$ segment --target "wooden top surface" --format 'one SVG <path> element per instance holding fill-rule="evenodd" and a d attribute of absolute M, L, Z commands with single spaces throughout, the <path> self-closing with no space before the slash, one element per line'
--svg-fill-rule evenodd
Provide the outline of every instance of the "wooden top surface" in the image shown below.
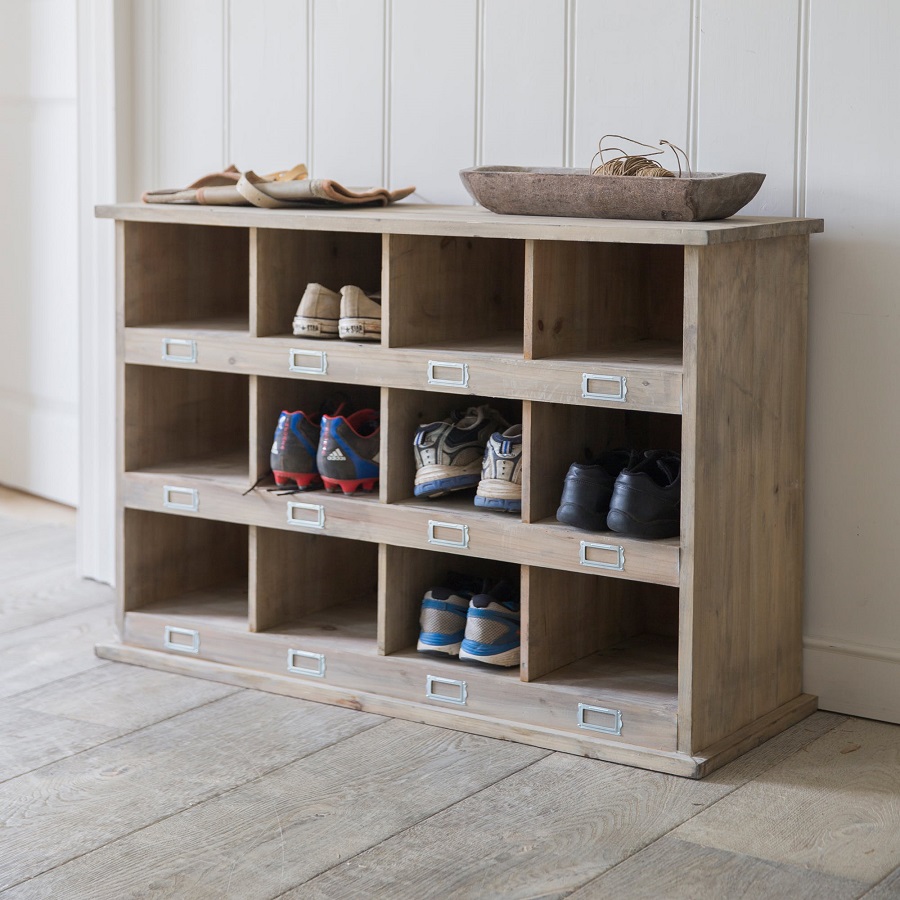
<path fill-rule="evenodd" d="M 130 221 L 175 223 L 322 231 L 463 236 L 472 237 L 686 245 L 702 245 L 823 232 L 823 219 L 736 216 L 720 221 L 686 223 L 552 217 L 508 216 L 495 214 L 479 207 L 400 203 L 389 207 L 321 210 L 289 209 L 266 210 L 247 207 L 222 207 L 170 204 L 127 203 L 96 206 L 96 217 Z"/>

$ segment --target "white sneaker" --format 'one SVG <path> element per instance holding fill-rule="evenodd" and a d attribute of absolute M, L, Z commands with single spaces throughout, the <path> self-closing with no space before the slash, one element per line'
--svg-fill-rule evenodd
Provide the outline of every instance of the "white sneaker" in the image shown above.
<path fill-rule="evenodd" d="M 309 283 L 306 288 L 293 321 L 293 335 L 311 338 L 337 338 L 338 328 L 341 304 L 341 299 L 338 294 L 317 283 Z"/>
<path fill-rule="evenodd" d="M 374 292 L 368 295 L 357 286 L 349 285 L 341 288 L 339 331 L 339 337 L 344 340 L 363 341 L 379 341 L 381 336 L 381 325 L 382 311 L 380 303 L 380 292 Z"/>

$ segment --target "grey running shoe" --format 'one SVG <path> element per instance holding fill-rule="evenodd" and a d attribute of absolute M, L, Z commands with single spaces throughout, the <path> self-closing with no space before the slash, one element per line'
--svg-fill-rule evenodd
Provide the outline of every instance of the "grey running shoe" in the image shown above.
<path fill-rule="evenodd" d="M 512 512 L 521 512 L 523 443 L 522 434 L 522 426 L 517 424 L 512 426 L 502 433 L 497 432 L 493 434 L 488 442 L 483 459 L 481 478 L 476 491 L 475 506 Z"/>
<path fill-rule="evenodd" d="M 454 491 L 476 486 L 480 479 L 486 444 L 494 431 L 506 429 L 509 425 L 498 412 L 486 404 L 453 413 L 449 418 L 442 421 L 419 426 L 414 442 L 416 469 L 414 492 L 416 497 L 438 497 Z"/>
<path fill-rule="evenodd" d="M 466 627 L 466 618 L 471 598 L 486 587 L 482 580 L 475 577 L 450 572 L 443 585 L 426 591 L 421 605 L 420 620 L 421 628 L 417 646 L 419 652 L 458 656 Z"/>
<path fill-rule="evenodd" d="M 310 338 L 338 338 L 341 299 L 338 294 L 317 283 L 309 283 L 306 288 L 293 321 L 293 331 L 294 335 Z"/>
<path fill-rule="evenodd" d="M 460 659 L 507 667 L 520 664 L 520 604 L 519 591 L 516 585 L 503 581 L 486 593 L 478 594 L 472 598 L 467 615 L 464 638 L 461 644 L 459 654 Z"/>

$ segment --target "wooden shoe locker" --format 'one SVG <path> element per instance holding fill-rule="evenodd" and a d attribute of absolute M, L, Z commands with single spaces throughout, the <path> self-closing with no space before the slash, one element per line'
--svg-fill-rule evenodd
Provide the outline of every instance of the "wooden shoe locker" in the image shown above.
<path fill-rule="evenodd" d="M 121 641 L 97 649 L 111 658 L 692 777 L 702 776 L 814 711 L 816 699 L 801 692 L 804 408 L 808 240 L 821 220 L 741 218 L 693 224 L 504 217 L 468 207 L 400 206 L 381 210 L 309 211 L 118 205 L 97 210 L 117 222 L 119 315 L 119 584 Z M 681 538 L 646 542 L 557 524 L 555 512 L 567 467 L 586 450 L 617 446 L 680 449 L 683 457 Z M 414 500 L 412 440 L 417 424 L 485 399 L 525 426 L 523 509 L 519 516 L 475 508 L 470 496 Z M 336 388 L 382 412 L 380 493 L 348 497 L 319 491 L 285 496 L 250 486 L 268 472 L 268 454 L 279 409 L 313 409 Z M 509 671 L 430 657 L 415 652 L 421 597 L 451 569 L 522 579 L 522 664 Z M 382 289 L 384 318 L 380 345 L 291 337 L 292 315 L 307 282 Z"/>

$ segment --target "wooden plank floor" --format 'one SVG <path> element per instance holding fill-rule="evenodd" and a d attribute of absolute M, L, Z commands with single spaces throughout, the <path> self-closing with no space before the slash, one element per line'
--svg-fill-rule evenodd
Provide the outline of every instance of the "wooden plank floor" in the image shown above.
<path fill-rule="evenodd" d="M 98 660 L 91 647 L 112 631 L 112 590 L 74 577 L 73 527 L 7 514 L 0 496 L 0 899 L 122 900 L 126 898 L 411 898 L 733 898 L 900 898 L 900 727 L 820 712 L 700 783 L 436 728 Z"/>

